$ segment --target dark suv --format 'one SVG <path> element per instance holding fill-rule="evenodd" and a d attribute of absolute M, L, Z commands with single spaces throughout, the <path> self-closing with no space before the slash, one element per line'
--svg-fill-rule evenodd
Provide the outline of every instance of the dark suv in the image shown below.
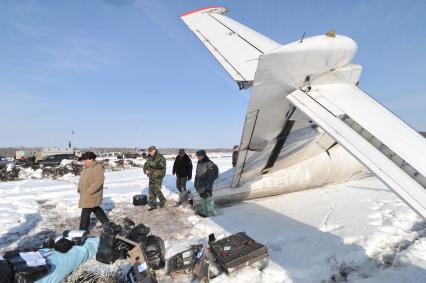
<path fill-rule="evenodd" d="M 0 168 L 7 167 L 8 163 L 9 164 L 14 162 L 10 161 L 5 157 L 0 156 Z"/>
<path fill-rule="evenodd" d="M 75 155 L 71 154 L 60 154 L 56 155 L 50 155 L 45 157 L 41 160 L 35 163 L 40 166 L 40 165 L 45 166 L 56 166 L 60 165 L 61 161 L 65 159 L 72 160 L 77 160 L 77 158 Z"/>

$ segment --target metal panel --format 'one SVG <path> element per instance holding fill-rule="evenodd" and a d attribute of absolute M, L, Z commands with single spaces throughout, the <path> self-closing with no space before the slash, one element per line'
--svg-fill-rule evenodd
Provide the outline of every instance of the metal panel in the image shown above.
<path fill-rule="evenodd" d="M 211 7 L 187 13 L 181 16 L 182 19 L 208 49 L 235 81 L 239 82 L 239 87 L 244 89 L 252 85 L 244 82 L 253 82 L 258 61 L 259 55 L 272 50 L 282 45 L 253 30 L 223 15 L 228 10 L 222 7 Z"/>
<path fill-rule="evenodd" d="M 253 132 L 256 124 L 258 114 L 258 110 L 246 114 L 245 124 L 241 140 L 240 151 L 237 164 L 235 171 L 233 182 L 233 186 L 237 186 L 239 184 L 241 176 L 247 156 L 251 141 L 252 141 Z"/>
<path fill-rule="evenodd" d="M 329 101 L 330 101 L 354 120 L 363 128 L 372 134 L 384 144 L 390 148 L 420 172 L 421 174 L 426 176 L 426 140 L 416 131 L 364 92 L 355 86 L 344 84 L 330 84 L 319 86 L 313 86 L 309 96 L 313 92 L 318 92 Z"/>
<path fill-rule="evenodd" d="M 309 95 L 299 90 L 297 90 L 288 96 L 288 99 L 297 107 L 312 119 L 349 152 L 363 164 L 373 172 L 399 196 L 403 200 L 418 213 L 426 219 L 426 191 L 424 187 L 409 175 L 401 168 L 361 135 L 319 103 Z M 396 130 L 392 123 L 392 119 L 388 120 L 384 119 L 390 115 L 382 112 L 384 108 L 379 108 L 377 113 L 375 113 L 376 117 L 370 117 L 370 119 L 376 118 L 384 121 L 390 131 Z M 372 102 L 369 103 L 364 100 L 362 104 L 364 108 L 359 110 L 361 111 L 370 108 L 370 110 L 379 104 Z M 380 131 L 370 130 L 375 127 L 370 127 L 369 132 L 377 138 Z M 415 154 L 423 155 L 425 151 L 421 152 L 411 152 Z M 326 93 L 325 89 L 320 88 L 322 93 Z M 402 126 L 399 122 L 396 128 Z M 410 138 L 416 140 L 416 135 Z M 381 140 L 381 142 L 389 142 L 386 140 Z M 343 108 L 340 104 L 338 108 Z M 410 150 L 416 150 L 414 147 Z M 357 107 L 356 103 L 353 107 Z M 355 122 L 359 123 L 355 118 Z M 363 119 L 364 123 L 367 120 Z M 417 168 L 412 164 L 415 169 Z"/>

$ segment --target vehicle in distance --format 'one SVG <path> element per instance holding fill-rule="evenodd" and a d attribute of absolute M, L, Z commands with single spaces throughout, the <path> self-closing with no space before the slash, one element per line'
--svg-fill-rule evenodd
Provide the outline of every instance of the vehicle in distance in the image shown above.
<path fill-rule="evenodd" d="M 70 160 L 77 160 L 77 158 L 75 155 L 71 154 L 59 154 L 57 155 L 51 155 L 47 156 L 40 160 L 36 162 L 36 164 L 42 167 L 47 166 L 59 166 L 63 159 Z"/>
<path fill-rule="evenodd" d="M 0 168 L 3 168 L 7 166 L 9 164 L 14 162 L 9 160 L 6 157 L 0 156 Z"/>

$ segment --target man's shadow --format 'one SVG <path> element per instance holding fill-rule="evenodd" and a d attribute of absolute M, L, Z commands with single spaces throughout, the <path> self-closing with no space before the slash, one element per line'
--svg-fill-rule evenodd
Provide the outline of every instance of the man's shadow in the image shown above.
<path fill-rule="evenodd" d="M 11 228 L 4 234 L 0 237 L 0 249 L 4 248 L 17 241 L 18 240 L 22 239 L 26 235 L 42 220 L 42 218 L 41 214 L 37 212 L 38 213 L 26 214 L 25 217 L 25 222 L 22 223 L 15 227 Z"/>

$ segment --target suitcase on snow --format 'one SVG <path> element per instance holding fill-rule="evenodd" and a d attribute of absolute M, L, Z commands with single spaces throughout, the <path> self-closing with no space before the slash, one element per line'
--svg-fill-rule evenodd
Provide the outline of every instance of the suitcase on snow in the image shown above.
<path fill-rule="evenodd" d="M 243 232 L 241 232 L 225 238 L 209 243 L 212 254 L 216 257 L 218 262 L 228 274 L 249 265 L 262 260 L 268 257 L 268 249 L 266 246 L 255 241 Z"/>
<path fill-rule="evenodd" d="M 5 254 L 4 257 L 8 262 L 12 268 L 15 274 L 13 282 L 26 283 L 30 283 L 34 282 L 48 274 L 50 271 L 51 267 L 41 255 L 39 252 L 28 252 L 10 251 Z"/>
<path fill-rule="evenodd" d="M 134 196 L 133 197 L 133 205 L 136 206 L 147 205 L 148 203 L 147 195 L 136 195 Z"/>

